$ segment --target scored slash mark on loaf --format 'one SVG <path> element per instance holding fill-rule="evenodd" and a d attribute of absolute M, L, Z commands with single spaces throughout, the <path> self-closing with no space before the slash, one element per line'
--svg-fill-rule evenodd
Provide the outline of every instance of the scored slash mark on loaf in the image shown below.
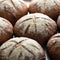
<path fill-rule="evenodd" d="M 26 29 L 24 33 L 25 34 L 28 32 L 30 25 L 31 24 L 29 24 Z"/>
<path fill-rule="evenodd" d="M 35 56 L 33 52 L 32 52 L 27 48 L 23 45 L 22 46 L 22 47 L 34 56 L 34 60 L 35 60 Z"/>
<path fill-rule="evenodd" d="M 16 41 L 10 41 L 10 42 L 13 42 L 16 43 L 16 45 L 14 45 L 10 52 L 8 56 L 10 56 L 12 53 L 17 47 L 20 44 L 21 45 L 21 43 L 26 40 L 23 40 L 19 42 L 16 42 Z M 27 40 L 27 39 L 26 39 Z"/>
<path fill-rule="evenodd" d="M 12 0 L 11 0 L 12 4 L 16 10 L 17 11 L 18 10 L 19 12 L 19 10 L 16 6 L 14 1 Z M 21 5 L 21 4 L 20 3 L 20 5 Z"/>
<path fill-rule="evenodd" d="M 27 40 L 28 39 L 23 39 L 25 40 L 22 40 L 19 42 L 13 40 L 9 42 L 13 42 L 17 44 L 22 43 L 22 42 Z"/>
<path fill-rule="evenodd" d="M 8 58 L 17 47 L 15 46 L 18 44 L 14 45 L 10 52 L 8 56 Z"/>
<path fill-rule="evenodd" d="M 32 18 L 32 17 L 25 20 L 23 20 L 20 24 L 30 20 L 33 21 L 30 19 L 34 19 Z M 37 17 L 35 18 L 39 18 L 41 17 Z"/>
<path fill-rule="evenodd" d="M 56 2 L 57 1 L 53 0 L 57 7 L 60 7 Z"/>
<path fill-rule="evenodd" d="M 20 24 L 25 22 L 33 18 L 29 18 L 27 19 L 22 21 Z"/>
<path fill-rule="evenodd" d="M 17 10 L 19 11 L 17 12 L 22 12 L 23 14 L 22 10 L 24 6 L 22 4 L 24 3 L 21 1 L 17 0 L 13 1 L 15 0 L 11 0 L 12 4 L 15 8 Z M 16 3 L 17 1 L 17 5 Z"/>
<path fill-rule="evenodd" d="M 30 18 L 23 21 L 22 23 L 31 19 L 33 19 L 33 21 L 35 28 L 35 33 L 37 33 L 37 28 L 36 23 L 36 19 L 40 17 L 37 17 L 33 16 L 33 18 Z M 32 24 L 29 24 L 26 29 L 25 32 L 25 34 L 28 32 L 29 28 L 31 25 Z"/>
<path fill-rule="evenodd" d="M 13 1 L 14 0 L 11 0 L 11 2 L 15 9 L 17 10 L 17 9 Z"/>
<path fill-rule="evenodd" d="M 37 29 L 36 20 L 37 19 L 34 15 L 33 17 L 33 21 L 35 28 L 35 33 L 37 33 Z"/>
<path fill-rule="evenodd" d="M 22 57 L 22 52 L 21 52 L 18 57 L 18 60 L 20 60 L 21 55 Z"/>
<path fill-rule="evenodd" d="M 36 20 L 37 19 L 41 17 L 37 17 L 33 16 L 34 17 L 24 20 L 23 22 L 33 19 L 33 21 L 35 28 L 35 33 L 37 33 L 37 29 Z M 25 34 L 28 32 L 29 28 L 31 25 L 32 24 L 29 24 L 25 31 Z"/>
<path fill-rule="evenodd" d="M 6 47 L 0 50 L 4 50 L 11 46 L 13 44 L 11 44 Z"/>

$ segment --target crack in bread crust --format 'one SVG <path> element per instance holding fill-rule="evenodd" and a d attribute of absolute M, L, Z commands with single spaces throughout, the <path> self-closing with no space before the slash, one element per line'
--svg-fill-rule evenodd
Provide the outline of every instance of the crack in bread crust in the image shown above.
<path fill-rule="evenodd" d="M 20 45 L 22 45 L 20 44 L 28 39 L 24 39 L 26 40 L 23 40 L 18 43 L 15 41 L 9 41 L 12 42 L 16 43 L 16 45 L 14 45 L 8 56 L 10 56 L 15 49 Z"/>

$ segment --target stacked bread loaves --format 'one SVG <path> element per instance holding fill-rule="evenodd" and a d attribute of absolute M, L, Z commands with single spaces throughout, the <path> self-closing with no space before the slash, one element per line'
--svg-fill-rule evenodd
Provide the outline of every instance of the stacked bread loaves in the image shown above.
<path fill-rule="evenodd" d="M 46 60 L 46 56 L 45 52 L 46 48 L 47 47 L 47 51 L 51 59 L 52 60 L 60 60 L 60 40 L 59 42 L 60 38 L 60 33 L 56 33 L 59 32 L 58 29 L 60 30 L 60 16 L 59 16 L 57 20 L 57 25 L 56 22 L 52 19 L 56 19 L 57 16 L 60 15 L 60 4 L 60 0 L 29 0 L 27 1 L 32 1 L 29 3 L 31 4 L 27 5 L 29 2 L 26 4 L 26 2 L 24 4 L 24 1 L 26 1 L 28 0 L 21 1 L 23 0 L 0 0 L 0 46 L 1 44 L 0 49 L 0 60 Z M 47 44 L 47 46 L 45 45 Z"/>

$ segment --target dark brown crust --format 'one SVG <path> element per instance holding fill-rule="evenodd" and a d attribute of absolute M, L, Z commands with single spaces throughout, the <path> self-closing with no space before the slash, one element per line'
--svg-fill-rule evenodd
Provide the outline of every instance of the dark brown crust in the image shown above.
<path fill-rule="evenodd" d="M 12 37 L 13 33 L 13 27 L 11 23 L 7 20 L 3 18 L 0 17 L 0 45 Z M 3 24 L 4 23 L 3 27 L 1 24 L 2 23 Z M 2 21 L 2 22 L 1 23 L 1 21 Z M 5 25 L 6 24 L 8 25 Z M 5 27 L 6 27 L 6 28 L 5 29 Z"/>
<path fill-rule="evenodd" d="M 57 23 L 58 29 L 60 32 L 60 16 L 58 16 Z"/>
<path fill-rule="evenodd" d="M 60 33 L 55 34 L 54 36 L 52 36 L 47 45 L 47 49 L 50 57 L 52 60 L 60 60 Z"/>

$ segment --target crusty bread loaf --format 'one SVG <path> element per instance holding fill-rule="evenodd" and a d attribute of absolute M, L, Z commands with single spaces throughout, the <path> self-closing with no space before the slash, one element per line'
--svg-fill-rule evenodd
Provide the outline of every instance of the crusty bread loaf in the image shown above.
<path fill-rule="evenodd" d="M 60 0 L 33 0 L 30 4 L 29 8 L 29 12 L 34 13 L 36 12 L 43 13 L 49 16 L 54 19 L 56 19 L 57 16 L 60 15 Z"/>
<path fill-rule="evenodd" d="M 24 15 L 27 14 L 28 10 L 28 8 L 25 3 L 19 0 L 0 0 L 0 16 L 6 18 L 7 19 L 14 25 L 17 20 Z"/>
<path fill-rule="evenodd" d="M 24 37 L 17 38 L 19 37 L 15 38 L 13 38 L 8 41 L 1 46 L 0 49 L 1 53 L 0 54 L 0 60 L 2 59 L 7 60 L 45 60 L 46 56 L 45 58 L 45 53 L 43 49 L 37 42 L 32 39 L 31 39 Z M 3 57 L 4 57 L 4 58 L 3 59 Z"/>
<path fill-rule="evenodd" d="M 30 14 L 23 17 L 17 21 L 14 27 L 14 30 L 15 36 L 23 36 L 28 37 L 34 39 L 40 43 L 42 45 L 46 42 L 47 42 L 50 37 L 54 34 L 56 33 L 57 27 L 57 26 L 54 20 L 53 20 L 46 15 L 39 13 L 33 13 L 35 14 Z"/>
<path fill-rule="evenodd" d="M 7 20 L 1 17 L 0 18 L 0 45 L 4 42 L 11 38 L 13 34 L 13 27 L 11 23 Z"/>
<path fill-rule="evenodd" d="M 58 33 L 56 34 L 50 38 L 49 43 L 48 41 L 47 48 L 48 52 L 51 59 L 52 60 L 60 60 L 60 33 Z"/>

